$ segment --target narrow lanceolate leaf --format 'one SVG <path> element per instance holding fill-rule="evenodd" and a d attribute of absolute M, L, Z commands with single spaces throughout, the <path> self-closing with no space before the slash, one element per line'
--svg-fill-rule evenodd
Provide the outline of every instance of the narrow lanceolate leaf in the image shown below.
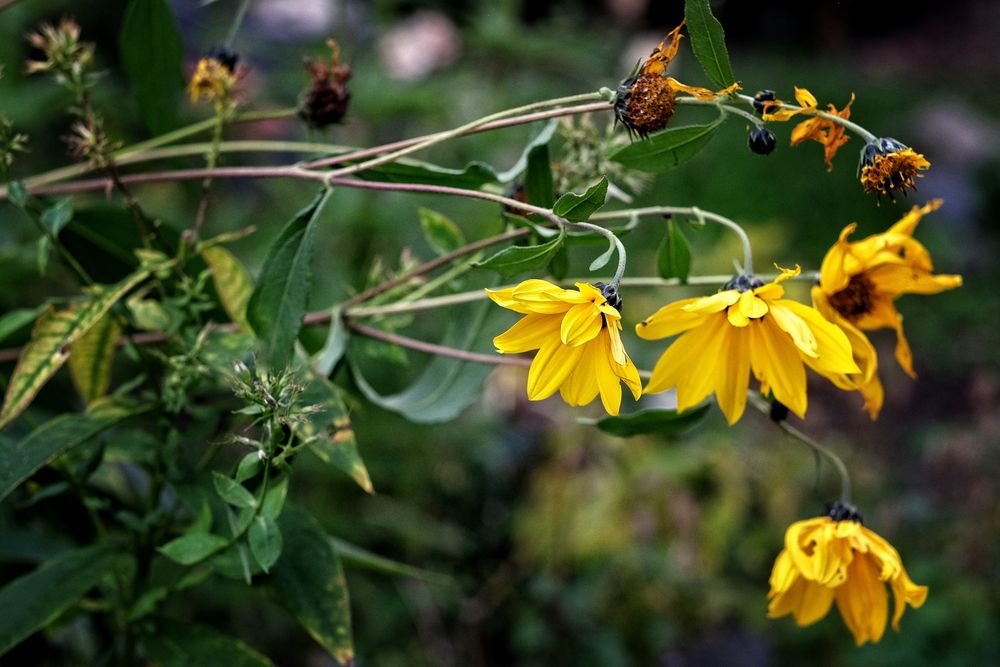
<path fill-rule="evenodd" d="M 716 121 L 703 125 L 695 125 L 672 128 L 651 136 L 647 139 L 635 142 L 619 150 L 610 156 L 612 160 L 629 168 L 656 173 L 668 171 L 691 159 L 709 142 L 722 120 L 721 115 Z"/>
<path fill-rule="evenodd" d="M 430 571 L 389 559 L 335 537 L 331 537 L 330 541 L 343 563 L 349 567 L 353 566 L 367 569 L 381 573 L 414 578 L 438 585 L 456 585 L 455 580 L 448 575 Z"/>
<path fill-rule="evenodd" d="M 311 367 L 318 376 L 325 377 L 329 376 L 345 353 L 349 336 L 349 332 L 341 316 L 341 309 L 338 305 L 331 310 L 331 316 L 329 328 L 326 340 L 320 351 L 313 356 Z"/>
<path fill-rule="evenodd" d="M 248 533 L 248 541 L 251 553 L 263 571 L 267 573 L 281 555 L 283 544 L 282 534 L 276 522 L 267 516 L 259 515 L 251 523 Z"/>
<path fill-rule="evenodd" d="M 131 83 L 140 109 L 148 127 L 155 134 L 161 134 L 175 127 L 179 100 L 184 86 L 184 81 L 182 69 L 183 45 L 173 13 L 167 0 L 130 0 L 120 35 L 120 46 L 123 65 Z"/>
<path fill-rule="evenodd" d="M 47 421 L 18 442 L 6 440 L 0 441 L 0 500 L 39 469 L 60 455 L 86 442 L 91 438 L 129 418 L 143 413 L 151 409 L 150 405 L 144 406 L 120 399 L 111 398 L 98 401 L 91 405 L 87 412 L 82 414 L 64 414 Z"/>
<path fill-rule="evenodd" d="M 256 507 L 258 501 L 251 492 L 242 485 L 234 480 L 218 473 L 213 473 L 213 480 L 214 486 L 219 496 L 227 503 L 236 507 L 243 508 L 249 508 Z"/>
<path fill-rule="evenodd" d="M 709 79 L 719 88 L 727 87 L 736 81 L 732 71 L 725 43 L 725 38 L 722 26 L 712 13 L 709 0 L 685 0 L 685 13 L 686 23 L 693 50 Z"/>
<path fill-rule="evenodd" d="M 293 346 L 305 314 L 311 281 L 311 262 L 317 219 L 331 191 L 327 190 L 322 192 L 289 222 L 271 246 L 266 256 L 257 285 L 247 304 L 247 319 L 257 336 L 268 365 L 275 369 L 284 367 L 292 356 Z"/>
<path fill-rule="evenodd" d="M 605 176 L 600 181 L 591 187 L 581 196 L 574 193 L 567 193 L 561 196 L 555 203 L 553 207 L 553 213 L 573 222 L 584 222 L 595 212 L 603 206 L 607 198 L 608 182 Z"/>
<path fill-rule="evenodd" d="M 465 245 L 465 239 L 461 230 L 455 223 L 445 216 L 435 211 L 424 208 L 419 208 L 418 213 L 424 236 L 430 246 L 440 255 L 445 255 Z"/>
<path fill-rule="evenodd" d="M 555 192 L 549 147 L 547 143 L 533 146 L 528 155 L 523 187 L 526 203 L 544 207 L 551 207 L 555 199 Z"/>
<path fill-rule="evenodd" d="M 520 176 L 527 170 L 531 156 L 535 152 L 544 147 L 546 148 L 553 137 L 558 126 L 558 119 L 553 119 L 548 122 L 536 136 L 527 144 L 517 162 L 508 170 L 498 175 L 499 180 L 504 183 L 508 183 L 513 181 Z"/>
<path fill-rule="evenodd" d="M 498 182 L 499 177 L 490 165 L 480 162 L 471 162 L 461 170 L 442 167 L 428 163 L 403 159 L 360 172 L 357 177 L 367 180 L 385 182 L 413 183 L 431 185 L 439 185 L 476 190 L 486 184 Z"/>
<path fill-rule="evenodd" d="M 158 548 L 161 553 L 174 561 L 183 565 L 190 565 L 200 561 L 217 552 L 230 543 L 227 539 L 213 533 L 190 533 L 177 538 Z"/>
<path fill-rule="evenodd" d="M 159 667 L 218 667 L 222 665 L 229 667 L 273 667 L 271 660 L 236 638 L 221 633 L 209 626 L 158 617 L 152 626 L 147 628 L 140 641 L 148 658 Z"/>
<path fill-rule="evenodd" d="M 325 532 L 314 518 L 302 511 L 293 507 L 285 510 L 278 522 L 285 541 L 281 556 L 272 569 L 270 579 L 278 602 L 286 607 L 308 633 L 342 666 L 355 664 L 347 584 L 338 555 Z"/>
<path fill-rule="evenodd" d="M 707 403 L 679 414 L 674 410 L 643 410 L 632 414 L 604 418 L 596 422 L 596 426 L 603 431 L 621 437 L 627 437 L 644 434 L 672 435 L 682 432 L 696 423 L 705 415 L 709 408 Z"/>
<path fill-rule="evenodd" d="M 202 249 L 200 254 L 207 264 L 212 277 L 213 284 L 218 295 L 222 306 L 231 321 L 239 325 L 244 331 L 250 331 L 250 327 L 247 321 L 247 305 L 253 290 L 253 284 L 245 268 L 233 254 L 224 248 L 216 245 Z"/>
<path fill-rule="evenodd" d="M 116 567 L 120 567 L 123 556 L 116 545 L 102 545 L 69 551 L 47 562 L 37 569 L 7 584 L 0 592 L 0 649 L 0 656 L 35 632 L 46 626 L 74 604 Z"/>
<path fill-rule="evenodd" d="M 117 347 L 117 341 L 123 330 L 112 313 L 106 313 L 93 327 L 71 344 L 70 351 L 69 368 L 73 382 L 83 400 L 89 405 L 106 393 L 110 384 L 112 364 Z"/>
<path fill-rule="evenodd" d="M 119 299 L 148 276 L 150 270 L 142 269 L 111 286 L 95 286 L 85 299 L 59 311 L 49 307 L 36 322 L 30 342 L 23 348 L 8 387 L 0 413 L 0 429 L 4 428 L 26 408 L 40 389 L 65 362 L 69 354 L 70 346 L 93 327 Z"/>
<path fill-rule="evenodd" d="M 684 282 L 690 273 L 691 265 L 691 252 L 686 238 L 673 220 L 667 220 L 667 229 L 658 251 L 657 262 L 659 275 L 664 278 L 677 278 Z"/>
<path fill-rule="evenodd" d="M 363 489 L 370 494 L 375 492 L 368 472 L 360 453 L 350 417 L 339 388 L 324 377 L 319 377 L 311 384 L 303 400 L 314 401 L 322 407 L 311 420 L 309 437 L 307 439 L 310 449 L 323 461 L 336 467 L 347 474 Z"/>
<path fill-rule="evenodd" d="M 561 233 L 560 235 L 542 244 L 526 246 L 513 246 L 506 248 L 477 264 L 481 268 L 493 269 L 506 278 L 528 271 L 536 270 L 546 267 L 563 244 L 564 238 Z"/>

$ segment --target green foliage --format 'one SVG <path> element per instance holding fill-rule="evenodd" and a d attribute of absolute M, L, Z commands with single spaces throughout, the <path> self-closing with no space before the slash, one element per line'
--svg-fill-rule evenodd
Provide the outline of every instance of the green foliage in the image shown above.
<path fill-rule="evenodd" d="M 666 224 L 666 230 L 657 254 L 657 267 L 659 275 L 664 278 L 677 278 L 682 282 L 686 281 L 691 269 L 691 252 L 686 238 L 673 219 L 667 219 Z"/>
<path fill-rule="evenodd" d="M 430 246 L 440 255 L 444 255 L 454 251 L 466 244 L 464 236 L 460 228 L 446 216 L 426 208 L 419 208 L 418 213 L 424 236 Z"/>
<path fill-rule="evenodd" d="M 573 193 L 564 193 L 555 203 L 552 209 L 555 214 L 573 222 L 582 222 L 588 220 L 590 216 L 604 205 L 607 198 L 608 180 L 604 176 L 599 182 L 593 185 L 582 195 L 577 195 Z"/>
<path fill-rule="evenodd" d="M 203 624 L 178 622 L 167 618 L 157 618 L 146 627 L 141 641 L 144 650 L 155 663 L 164 667 L 214 667 L 221 665 L 236 667 L 273 667 L 274 663 L 241 641 L 218 632 Z"/>
<path fill-rule="evenodd" d="M 675 127 L 669 128 L 642 141 L 633 143 L 617 151 L 610 156 L 612 160 L 632 169 L 656 173 L 672 170 L 694 157 L 707 145 L 725 117 L 721 116 L 709 124 Z"/>
<path fill-rule="evenodd" d="M 253 284 L 244 267 L 234 255 L 226 249 L 219 246 L 211 246 L 201 250 L 200 254 L 207 264 L 211 273 L 214 287 L 219 296 L 221 304 L 232 321 L 240 325 L 242 329 L 249 331 L 250 329 L 247 319 L 247 306 L 253 290 Z"/>
<path fill-rule="evenodd" d="M 176 125 L 177 109 L 183 88 L 182 64 L 184 49 L 175 18 L 169 4 L 164 0 L 130 0 L 121 29 L 120 46 L 123 66 L 128 75 L 147 126 L 153 134 L 162 134 Z"/>
<path fill-rule="evenodd" d="M 195 532 L 177 538 L 160 547 L 159 551 L 164 555 L 182 565 L 192 565 L 202 561 L 221 550 L 230 543 L 227 539 L 215 534 L 200 532 Z"/>
<path fill-rule="evenodd" d="M 549 264 L 561 248 L 564 242 L 564 234 L 560 233 L 558 236 L 538 245 L 516 246 L 507 247 L 477 264 L 481 268 L 490 269 L 495 271 L 505 278 L 522 273 L 543 268 Z"/>
<path fill-rule="evenodd" d="M 708 403 L 678 414 L 676 410 L 642 410 L 628 415 L 612 416 L 606 417 L 596 422 L 596 426 L 603 431 L 621 437 L 628 437 L 645 434 L 675 435 L 689 428 L 701 420 L 706 414 L 710 407 Z"/>
<path fill-rule="evenodd" d="M 685 15 L 687 27 L 694 53 L 711 81 L 719 88 L 725 88 L 736 82 L 730 63 L 723 28 L 717 19 L 713 16 L 709 0 L 685 0 Z"/>

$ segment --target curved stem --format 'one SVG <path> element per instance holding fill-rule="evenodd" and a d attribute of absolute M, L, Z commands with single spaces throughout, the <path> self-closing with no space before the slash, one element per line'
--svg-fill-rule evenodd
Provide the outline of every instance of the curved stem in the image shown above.
<path fill-rule="evenodd" d="M 228 32 L 224 44 L 227 49 L 230 49 L 235 38 L 241 26 L 249 7 L 251 0 L 242 0 Z"/>
<path fill-rule="evenodd" d="M 847 504 L 851 504 L 851 483 L 848 471 L 842 460 L 834 452 L 787 422 L 783 420 L 777 424 L 786 433 L 808 446 L 831 462 L 839 474 L 841 485 L 841 501 Z"/>
<path fill-rule="evenodd" d="M 751 113 L 739 108 L 724 103 L 726 97 L 709 100 L 704 100 L 693 97 L 688 97 L 680 96 L 676 98 L 677 103 L 690 105 L 713 106 L 717 108 L 724 114 L 729 113 L 741 116 L 753 123 L 755 127 L 762 127 L 763 121 Z"/>
<path fill-rule="evenodd" d="M 625 271 L 627 261 L 625 248 L 617 236 L 610 230 L 599 226 L 584 222 L 563 222 L 562 225 L 568 229 L 580 229 L 594 232 L 603 236 L 608 239 L 609 243 L 615 247 L 618 257 L 618 263 L 616 272 L 609 284 L 617 289 L 621 282 Z"/>
<path fill-rule="evenodd" d="M 808 115 L 813 115 L 821 117 L 832 122 L 836 123 L 853 132 L 866 141 L 867 144 L 877 140 L 876 136 L 861 126 L 849 120 L 822 110 L 817 109 L 808 111 Z M 796 105 L 785 103 L 781 103 L 778 108 L 793 110 L 801 110 L 803 107 Z M 736 96 L 751 104 L 754 102 L 753 97 L 746 95 L 740 94 Z"/>
<path fill-rule="evenodd" d="M 753 274 L 752 247 L 748 236 L 743 228 L 737 223 L 725 217 L 715 213 L 704 211 L 697 207 L 683 207 L 657 206 L 595 213 L 591 216 L 591 220 L 607 220 L 621 218 L 629 218 L 634 216 L 661 215 L 684 216 L 697 218 L 700 222 L 711 221 L 726 227 L 735 233 L 739 238 L 743 248 L 744 258 L 742 269 L 745 274 Z"/>

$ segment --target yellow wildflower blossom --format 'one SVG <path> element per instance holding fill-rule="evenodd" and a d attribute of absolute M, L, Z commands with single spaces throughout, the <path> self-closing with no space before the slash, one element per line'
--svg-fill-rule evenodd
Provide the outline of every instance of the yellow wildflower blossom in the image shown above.
<path fill-rule="evenodd" d="M 881 641 L 888 619 L 888 596 L 885 585 L 890 584 L 894 598 L 893 629 L 898 631 L 907 604 L 918 609 L 925 601 L 929 589 L 911 582 L 896 549 L 883 538 L 863 525 L 856 510 L 842 503 L 834 503 L 828 515 L 796 522 L 786 530 L 784 547 L 775 561 L 770 579 L 768 617 L 777 618 L 791 614 L 801 628 L 824 618 L 835 601 L 845 623 L 854 636 L 857 645 Z"/>
<path fill-rule="evenodd" d="M 885 195 L 892 198 L 895 190 L 905 193 L 907 188 L 916 190 L 915 179 L 922 176 L 917 172 L 928 169 L 931 165 L 927 159 L 921 154 L 891 138 L 882 138 L 867 144 L 862 151 L 858 171 L 858 177 L 862 186 L 866 192 L 880 196 Z"/>
<path fill-rule="evenodd" d="M 575 406 L 588 404 L 599 394 L 605 410 L 612 415 L 618 415 L 621 401 L 621 382 L 625 383 L 636 400 L 641 394 L 641 383 L 637 369 L 625 351 L 621 338 L 620 298 L 615 287 L 576 282 L 576 290 L 564 289 L 544 280 L 531 278 L 510 289 L 486 290 L 489 297 L 499 305 L 524 315 L 515 325 L 492 340 L 499 354 L 514 354 L 538 350 L 529 370 L 527 390 L 529 400 L 543 400 L 558 391 L 568 404 Z"/>
<path fill-rule="evenodd" d="M 739 420 L 745 408 L 750 372 L 759 380 L 762 393 L 769 393 L 801 418 L 807 409 L 805 364 L 825 374 L 856 373 L 860 370 L 851 358 L 851 348 L 845 334 L 811 307 L 783 298 L 784 290 L 780 283 L 799 274 L 800 268 L 784 269 L 774 281 L 766 284 L 754 277 L 738 276 L 723 290 L 709 297 L 683 299 L 660 309 L 636 327 L 637 335 L 648 340 L 661 339 L 681 334 L 661 356 L 645 389 L 649 394 L 677 387 L 677 411 L 683 411 L 714 393 L 727 421 L 732 424 Z"/>

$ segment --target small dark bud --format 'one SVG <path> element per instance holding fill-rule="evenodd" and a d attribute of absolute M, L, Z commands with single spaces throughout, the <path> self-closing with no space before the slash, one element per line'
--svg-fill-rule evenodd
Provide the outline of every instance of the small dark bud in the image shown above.
<path fill-rule="evenodd" d="M 598 288 L 607 301 L 609 305 L 620 311 L 622 307 L 622 300 L 617 288 L 613 285 L 607 285 L 602 282 L 594 282 L 594 287 Z"/>
<path fill-rule="evenodd" d="M 752 102 L 753 107 L 757 112 L 762 114 L 764 111 L 764 103 L 766 102 L 775 100 L 775 92 L 765 89 L 756 93 Z"/>
<path fill-rule="evenodd" d="M 826 507 L 828 516 L 835 521 L 854 521 L 864 523 L 859 510 L 854 506 L 837 500 L 836 502 L 828 503 Z"/>
<path fill-rule="evenodd" d="M 789 408 L 777 400 L 773 400 L 770 405 L 769 416 L 772 421 L 776 423 L 786 420 L 789 414 Z"/>
<path fill-rule="evenodd" d="M 240 58 L 238 53 L 229 50 L 222 46 L 214 46 L 206 53 L 206 57 L 217 61 L 231 74 L 235 73 L 236 68 L 239 63 Z"/>
<path fill-rule="evenodd" d="M 750 151 L 759 155 L 767 155 L 773 152 L 776 146 L 776 140 L 774 134 L 765 128 L 755 128 L 749 133 L 748 140 L 748 146 Z"/>

